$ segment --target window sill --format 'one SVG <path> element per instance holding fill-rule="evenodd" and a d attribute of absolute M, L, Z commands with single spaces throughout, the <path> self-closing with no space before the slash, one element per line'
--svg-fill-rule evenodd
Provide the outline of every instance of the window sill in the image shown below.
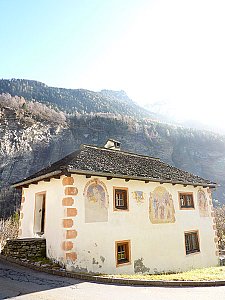
<path fill-rule="evenodd" d="M 130 260 L 129 262 L 120 263 L 118 264 L 117 262 L 116 267 L 126 266 L 129 265 L 131 265 L 131 264 Z"/>
<path fill-rule="evenodd" d="M 186 253 L 186 256 L 190 256 L 200 254 L 201 252 L 202 251 L 198 251 L 194 252 Z"/>
<path fill-rule="evenodd" d="M 180 207 L 180 210 L 195 210 L 195 208 L 193 207 Z"/>
<path fill-rule="evenodd" d="M 130 210 L 128 208 L 124 209 L 122 208 L 118 208 L 114 207 L 113 211 L 123 211 L 128 212 Z"/>

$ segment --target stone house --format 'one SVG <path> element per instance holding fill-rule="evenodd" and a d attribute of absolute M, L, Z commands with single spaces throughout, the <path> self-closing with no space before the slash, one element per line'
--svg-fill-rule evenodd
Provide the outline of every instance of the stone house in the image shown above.
<path fill-rule="evenodd" d="M 214 266 L 218 264 L 218 250 L 215 221 L 213 211 L 211 191 L 217 184 L 169 165 L 156 158 L 128 152 L 120 150 L 120 142 L 109 140 L 103 148 L 83 144 L 78 150 L 31 176 L 15 184 L 14 187 L 22 188 L 22 194 L 19 238 L 35 238 L 46 239 L 46 249 L 48 257 L 64 264 L 69 271 L 82 271 L 98 273 L 130 274 L 139 272 L 148 273 L 181 271 L 196 268 Z"/>

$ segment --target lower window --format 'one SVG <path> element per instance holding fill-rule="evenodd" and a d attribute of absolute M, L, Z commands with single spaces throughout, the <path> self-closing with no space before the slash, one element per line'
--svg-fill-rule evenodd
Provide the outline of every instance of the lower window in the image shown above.
<path fill-rule="evenodd" d="M 121 265 L 126 263 L 130 263 L 130 241 L 128 240 L 126 241 L 120 241 L 116 242 L 116 261 L 117 265 Z"/>
<path fill-rule="evenodd" d="M 200 252 L 199 243 L 198 231 L 195 231 L 191 232 L 186 232 L 185 235 L 185 240 L 186 254 L 192 254 L 190 253 Z"/>

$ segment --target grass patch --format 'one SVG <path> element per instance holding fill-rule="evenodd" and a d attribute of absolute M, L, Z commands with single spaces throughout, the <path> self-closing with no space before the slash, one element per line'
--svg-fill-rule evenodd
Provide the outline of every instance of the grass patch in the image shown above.
<path fill-rule="evenodd" d="M 145 274 L 147 275 L 139 274 L 129 275 L 125 274 L 115 275 L 107 275 L 107 277 L 114 278 L 134 279 L 143 280 L 157 280 L 178 281 L 208 281 L 221 280 L 225 280 L 225 266 L 217 266 L 219 267 L 214 267 L 199 269 L 192 270 L 185 272 L 176 273 L 170 274 L 155 274 L 151 275 Z"/>
<path fill-rule="evenodd" d="M 55 262 L 50 259 L 46 257 L 34 257 L 36 256 L 32 257 L 32 256 L 26 259 L 23 259 L 29 263 L 38 265 L 42 267 L 43 266 L 50 267 L 48 268 L 60 269 L 61 267 L 59 263 Z"/>
<path fill-rule="evenodd" d="M 34 257 L 36 256 L 32 257 L 34 256 L 28 258 L 30 259 L 27 260 L 34 262 L 39 262 L 43 264 L 52 264 L 52 261 L 46 257 Z"/>

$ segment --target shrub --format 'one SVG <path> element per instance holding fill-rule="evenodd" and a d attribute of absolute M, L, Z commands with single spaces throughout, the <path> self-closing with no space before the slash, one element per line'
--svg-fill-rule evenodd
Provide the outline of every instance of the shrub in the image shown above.
<path fill-rule="evenodd" d="M 214 208 L 216 223 L 217 230 L 218 242 L 220 250 L 224 250 L 225 248 L 225 205 L 223 205 Z"/>
<path fill-rule="evenodd" d="M 2 249 L 3 249 L 7 239 L 14 239 L 18 237 L 19 225 L 19 217 L 18 213 L 15 213 L 14 215 L 9 218 L 5 220 L 4 219 L 0 219 L 0 253 Z"/>

